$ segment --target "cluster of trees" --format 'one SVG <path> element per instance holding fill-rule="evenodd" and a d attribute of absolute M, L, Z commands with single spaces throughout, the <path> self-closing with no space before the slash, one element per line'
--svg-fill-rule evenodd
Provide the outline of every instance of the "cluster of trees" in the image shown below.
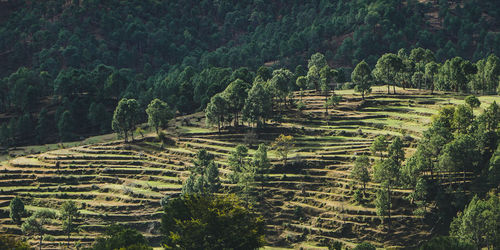
<path fill-rule="evenodd" d="M 480 101 L 474 96 L 467 96 L 464 104 L 443 107 L 433 119 L 429 129 L 424 132 L 423 137 L 419 142 L 415 153 L 406 162 L 402 139 L 395 137 L 389 145 L 385 136 L 378 136 L 373 142 L 370 149 L 374 156 L 379 157 L 370 172 L 371 163 L 367 156 L 360 156 L 355 160 L 351 175 L 352 179 L 364 185 L 371 180 L 380 183 L 382 187 L 377 191 L 375 202 L 377 213 L 383 219 L 387 218 L 390 226 L 390 220 L 392 200 L 392 188 L 397 187 L 411 188 L 412 192 L 406 197 L 415 207 L 414 214 L 426 217 L 437 217 L 433 220 L 439 228 L 447 228 L 451 221 L 450 235 L 461 240 L 452 244 L 471 244 L 477 247 L 496 246 L 500 237 L 497 233 L 500 220 L 495 217 L 499 210 L 497 193 L 492 194 L 488 200 L 482 200 L 473 195 L 484 196 L 488 190 L 498 188 L 500 184 L 499 138 L 500 108 L 495 101 L 487 106 L 481 114 L 475 115 L 473 110 L 480 106 Z M 439 244 L 446 241 L 454 241 L 453 239 L 441 238 L 428 243 Z M 463 210 L 458 217 L 452 220 L 454 214 Z M 464 207 L 471 198 L 469 205 Z"/>
<path fill-rule="evenodd" d="M 342 98 L 338 95 L 332 94 L 331 90 L 335 82 L 339 82 L 341 75 L 338 70 L 333 69 L 328 65 L 324 55 L 320 53 L 314 53 L 308 61 L 308 67 L 307 71 L 302 67 L 297 67 L 294 73 L 284 68 L 273 70 L 264 66 L 260 67 L 255 75 L 251 74 L 245 74 L 241 77 L 230 83 L 225 90 L 213 96 L 205 109 L 206 120 L 209 125 L 216 125 L 219 130 L 226 124 L 234 122 L 234 126 L 238 126 L 242 120 L 258 127 L 265 125 L 267 120 L 273 118 L 279 121 L 279 113 L 291 105 L 291 91 L 298 90 L 314 89 L 325 96 L 325 113 L 328 113 L 328 107 L 337 105 Z"/>
<path fill-rule="evenodd" d="M 470 92 L 488 94 L 494 94 L 500 91 L 500 60 L 495 54 L 491 54 L 486 58 L 481 59 L 474 63 L 460 57 L 456 57 L 446 60 L 443 64 L 436 62 L 435 55 L 430 49 L 414 48 L 409 53 L 404 49 L 400 49 L 397 54 L 391 53 L 387 53 L 381 56 L 377 61 L 372 71 L 369 65 L 364 60 L 357 64 L 351 75 L 352 82 L 355 84 L 355 91 L 361 93 L 363 100 L 367 93 L 370 93 L 372 85 L 378 84 L 387 84 L 388 94 L 390 93 L 390 85 L 393 85 L 393 93 L 396 94 L 396 86 L 408 88 L 428 89 L 432 91 L 437 90 L 470 93 Z"/>
<path fill-rule="evenodd" d="M 127 142 L 129 133 L 134 141 L 134 133 L 138 124 L 141 122 L 140 118 L 142 114 L 140 111 L 138 102 L 134 99 L 122 98 L 118 104 L 114 112 L 112 122 L 112 127 L 115 132 L 124 138 L 125 142 Z M 149 126 L 155 129 L 158 136 L 159 134 L 159 129 L 168 127 L 168 122 L 172 119 L 174 115 L 168 104 L 158 99 L 154 99 L 148 106 L 145 111 L 148 117 L 147 120 Z"/>
<path fill-rule="evenodd" d="M 74 201 L 65 201 L 60 208 L 59 213 L 57 213 L 53 210 L 47 209 L 35 210 L 23 223 L 22 218 L 27 213 L 23 202 L 20 198 L 16 197 L 11 200 L 9 207 L 10 211 L 10 217 L 16 225 L 20 225 L 23 232 L 29 235 L 38 235 L 39 239 L 39 246 L 41 250 L 43 237 L 47 231 L 46 226 L 51 224 L 52 220 L 59 218 L 62 222 L 62 230 L 67 236 L 67 244 L 69 248 L 70 238 L 71 233 L 76 232 L 78 227 L 74 224 L 76 219 L 77 221 L 80 215 L 78 207 Z"/>
<path fill-rule="evenodd" d="M 419 46 L 435 50 L 436 63 L 458 56 L 475 61 L 500 52 L 500 35 L 492 32 L 498 21 L 498 2 L 471 0 L 451 5 L 445 1 L 422 3 L 414 0 L 407 4 L 397 1 L 384 0 L 370 1 L 330 1 L 294 2 L 280 0 L 267 3 L 255 0 L 219 2 L 210 0 L 196 1 L 73 1 L 52 0 L 48 1 L 4 3 L 7 15 L 0 29 L 0 51 L 5 60 L 0 61 L 0 112 L 10 114 L 1 121 L 0 138 L 1 145 L 52 142 L 54 138 L 70 139 L 82 134 L 110 132 L 110 112 L 121 98 L 137 99 L 142 110 L 155 98 L 166 101 L 171 107 L 184 113 L 204 109 L 212 96 L 222 91 L 236 79 L 234 72 L 243 69 L 254 71 L 266 62 L 274 62 L 273 68 L 306 68 L 305 59 L 320 50 L 326 60 L 338 67 L 339 82 L 348 81 L 350 69 L 364 59 L 373 67 L 382 54 L 402 48 L 408 49 Z M 477 65 L 478 76 L 470 91 L 492 91 L 491 85 L 486 84 L 490 59 Z M 457 65 L 464 69 L 463 59 L 443 64 L 443 73 L 455 78 Z M 437 32 L 425 13 L 437 11 L 442 22 Z M 308 74 L 318 86 L 322 65 L 316 65 Z M 451 81 L 455 86 L 446 86 L 448 80 L 442 79 L 444 85 L 438 88 L 463 90 L 460 79 Z M 422 74 L 405 73 L 405 78 L 422 85 Z M 264 109 L 248 107 L 249 117 L 260 117 Z M 339 46 L 332 45 L 332 37 L 342 39 Z M 324 71 L 323 77 L 332 77 L 331 72 Z M 422 64 L 417 72 L 427 73 Z M 430 65 L 429 74 L 436 68 Z M 263 92 L 257 86 L 254 92 Z M 253 80 L 241 79 L 250 84 Z"/>

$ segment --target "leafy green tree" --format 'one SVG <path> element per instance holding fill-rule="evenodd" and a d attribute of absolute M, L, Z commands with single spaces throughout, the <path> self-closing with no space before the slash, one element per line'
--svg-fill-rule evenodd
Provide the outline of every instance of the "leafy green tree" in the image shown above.
<path fill-rule="evenodd" d="M 320 77 L 320 68 L 316 67 L 318 66 L 312 65 L 308 70 L 307 76 L 307 80 L 309 87 L 315 89 L 317 92 L 320 88 L 320 82 L 321 78 Z"/>
<path fill-rule="evenodd" d="M 243 109 L 243 119 L 248 121 L 248 122 L 257 124 L 258 127 L 261 124 L 265 124 L 266 119 L 269 117 L 272 112 L 272 108 L 271 97 L 269 93 L 262 83 L 256 81 L 248 93 L 248 97 L 245 101 L 245 105 Z"/>
<path fill-rule="evenodd" d="M 327 62 L 325 56 L 321 53 L 318 52 L 318 53 L 313 54 L 308 61 L 308 67 L 309 69 L 314 66 L 319 69 L 321 69 L 326 66 L 327 66 Z"/>
<path fill-rule="evenodd" d="M 351 74 L 351 78 L 353 82 L 355 85 L 355 92 L 357 92 L 361 93 L 363 101 L 364 99 L 366 94 L 370 93 L 373 80 L 373 77 L 370 69 L 367 63 L 364 60 L 359 63 L 356 66 L 354 70 Z"/>
<path fill-rule="evenodd" d="M 474 95 L 470 95 L 465 98 L 465 103 L 469 106 L 471 110 L 475 110 L 474 109 L 479 107 L 481 104 L 480 100 L 475 96 Z"/>
<path fill-rule="evenodd" d="M 76 225 L 75 227 L 74 222 L 80 215 L 80 214 L 77 207 L 75 202 L 73 201 L 67 201 L 65 202 L 64 202 L 60 209 L 60 214 L 63 221 L 62 227 L 67 236 L 67 246 L 69 247 L 71 233 L 76 231 Z"/>
<path fill-rule="evenodd" d="M 447 144 L 442 148 L 442 152 L 439 157 L 438 162 L 440 169 L 447 171 L 458 171 L 462 172 L 463 183 L 465 192 L 466 174 L 467 171 L 475 171 L 479 163 L 479 154 L 476 141 L 471 135 L 465 134 L 459 134 L 456 138 Z"/>
<path fill-rule="evenodd" d="M 495 101 L 486 108 L 483 114 L 485 122 L 485 126 L 486 130 L 491 131 L 495 131 L 498 127 L 499 122 L 500 124 L 500 108 L 498 104 Z"/>
<path fill-rule="evenodd" d="M 10 218 L 14 221 L 13 222 L 19 225 L 21 224 L 21 219 L 23 215 L 25 212 L 24 204 L 21 199 L 16 196 L 11 201 L 9 205 L 10 214 Z"/>
<path fill-rule="evenodd" d="M 363 155 L 356 158 L 355 163 L 354 161 L 354 166 L 351 172 L 351 178 L 363 184 L 363 195 L 364 195 L 366 187 L 366 183 L 370 181 L 371 180 L 369 171 L 370 163 L 369 159 L 367 156 Z"/>
<path fill-rule="evenodd" d="M 228 101 L 224 97 L 223 95 L 219 93 L 212 97 L 205 110 L 206 123 L 209 125 L 212 124 L 217 124 L 218 130 L 220 134 L 221 126 L 222 125 L 223 125 L 226 120 L 227 119 L 225 119 L 229 111 L 229 106 Z"/>
<path fill-rule="evenodd" d="M 425 77 L 427 88 L 431 90 L 431 92 L 432 94 L 435 88 L 435 83 L 440 66 L 438 63 L 434 62 L 430 62 L 425 65 Z"/>
<path fill-rule="evenodd" d="M 191 174 L 184 184 L 182 188 L 182 194 L 190 194 L 194 193 L 207 194 L 215 193 L 219 191 L 221 187 L 218 167 L 214 160 L 214 155 L 210 154 L 207 150 L 201 149 L 197 154 L 196 158 L 193 162 L 194 166 L 190 168 Z"/>
<path fill-rule="evenodd" d="M 275 152 L 283 159 L 283 163 L 286 167 L 289 152 L 293 149 L 294 143 L 293 144 L 294 139 L 293 136 L 289 135 L 290 136 L 285 136 L 284 134 L 280 134 L 275 140 L 272 145 L 272 148 L 277 151 Z"/>
<path fill-rule="evenodd" d="M 45 226 L 51 223 L 52 220 L 56 218 L 56 213 L 50 210 L 46 209 L 42 209 L 37 211 L 31 216 L 27 218 L 21 227 L 23 233 L 28 234 L 33 234 L 39 236 L 39 246 L 40 250 L 42 249 L 42 244 L 43 236 L 47 230 Z"/>
<path fill-rule="evenodd" d="M 59 119 L 57 125 L 59 133 L 61 140 L 68 140 L 74 137 L 72 130 L 73 131 L 74 130 L 74 126 L 73 122 L 74 120 L 72 115 L 70 111 L 66 109 L 62 114 Z"/>
<path fill-rule="evenodd" d="M 339 104 L 342 99 L 342 96 L 334 93 L 326 100 L 325 107 L 332 106 L 330 107 L 335 107 Z M 328 110 L 325 111 L 328 112 Z"/>
<path fill-rule="evenodd" d="M 242 145 L 238 145 L 230 154 L 228 158 L 229 164 L 230 167 L 233 172 L 230 174 L 229 179 L 234 183 L 236 183 L 239 177 L 238 176 L 247 166 L 249 164 L 248 157 L 248 149 L 246 146 Z"/>
<path fill-rule="evenodd" d="M 169 200 L 164 208 L 165 213 L 162 218 L 162 226 L 163 242 L 166 248 L 197 249 L 257 249 L 264 245 L 264 225 L 261 218 L 257 217 L 243 206 L 242 202 L 235 197 L 230 195 L 224 196 L 214 196 L 188 195 L 182 197 Z"/>
<path fill-rule="evenodd" d="M 168 124 L 169 120 L 173 118 L 173 113 L 167 103 L 164 102 L 156 98 L 156 99 L 152 100 L 150 104 L 148 106 L 146 110 L 146 112 L 148 116 L 148 123 L 151 127 L 155 128 L 156 133 L 158 134 L 159 130 L 158 130 L 160 127 L 165 128 Z"/>
<path fill-rule="evenodd" d="M 301 101 L 303 97 L 303 90 L 307 89 L 308 87 L 307 77 L 305 76 L 301 76 L 297 77 L 296 81 L 296 85 L 298 86 L 301 91 Z"/>
<path fill-rule="evenodd" d="M 400 178 L 400 167 L 398 163 L 392 158 L 387 159 L 378 161 L 373 168 L 373 177 L 375 181 L 382 184 L 384 190 L 378 190 L 382 193 L 377 193 L 377 199 L 380 201 L 376 201 L 377 210 L 377 214 L 382 217 L 388 216 L 389 228 L 391 224 L 391 213 L 390 211 L 392 202 L 391 193 L 392 187 L 398 183 Z"/>
<path fill-rule="evenodd" d="M 287 101 L 286 102 L 286 98 L 291 90 L 291 86 L 293 78 L 293 73 L 290 71 L 286 69 L 279 69 L 273 71 L 273 76 L 269 81 L 270 88 L 271 88 L 274 93 L 274 96 L 280 99 L 282 103 L 286 105 Z"/>
<path fill-rule="evenodd" d="M 403 143 L 400 137 L 395 137 L 393 141 L 389 144 L 388 149 L 387 147 L 389 157 L 393 159 L 396 163 L 400 165 L 403 162 L 405 158 L 405 153 L 403 149 Z"/>
<path fill-rule="evenodd" d="M 387 83 L 388 90 L 388 94 L 390 94 L 390 85 L 392 84 L 394 88 L 394 94 L 396 94 L 395 89 L 396 83 L 395 85 L 396 77 L 397 73 L 403 69 L 403 63 L 401 59 L 396 55 L 392 53 L 386 53 L 379 58 L 375 67 L 373 71 L 373 74 L 377 80 L 383 82 Z"/>
<path fill-rule="evenodd" d="M 248 96 L 248 91 L 251 86 L 246 82 L 240 79 L 237 79 L 229 84 L 229 86 L 224 90 L 223 95 L 226 100 L 228 100 L 228 104 L 229 112 L 232 112 L 234 121 L 234 126 L 239 126 L 239 114 L 243 109 L 246 100 Z"/>
<path fill-rule="evenodd" d="M 489 200 L 481 200 L 476 195 L 466 207 L 463 212 L 458 214 L 458 215 L 452 222 L 450 226 L 450 236 L 456 237 L 467 242 L 473 243 L 476 247 L 478 249 L 495 246 L 496 247 L 500 240 L 500 203 L 499 198 L 495 195 L 490 196 Z"/>
<path fill-rule="evenodd" d="M 499 187 L 500 185 L 500 144 L 495 151 L 490 159 L 488 171 L 488 180 L 489 180 L 492 187 Z"/>
<path fill-rule="evenodd" d="M 107 227 L 103 237 L 98 237 L 93 244 L 91 249 L 96 250 L 113 250 L 117 249 L 132 250 L 152 250 L 153 248 L 149 246 L 147 239 L 139 232 L 136 229 L 128 228 L 122 225 L 118 225 L 114 224 Z"/>
<path fill-rule="evenodd" d="M 131 99 L 123 98 L 119 102 L 114 112 L 112 123 L 112 128 L 118 133 L 123 135 L 126 143 L 128 139 L 128 133 L 131 132 L 133 141 L 133 132 L 138 122 L 139 104 L 135 99 Z"/>
<path fill-rule="evenodd" d="M 385 184 L 381 189 L 377 190 L 376 195 L 375 203 L 376 213 L 379 217 L 381 217 L 382 222 L 384 222 L 386 217 L 388 218 L 388 224 L 390 229 L 390 216 L 391 212 L 390 211 L 391 207 L 390 190 Z"/>
<path fill-rule="evenodd" d="M 267 146 L 264 144 L 260 144 L 258 148 L 253 157 L 253 159 L 252 163 L 254 166 L 256 170 L 257 178 L 260 182 L 261 188 L 261 195 L 267 181 L 269 177 L 268 175 L 270 170 L 271 164 L 269 158 L 268 160 L 267 151 Z"/>
<path fill-rule="evenodd" d="M 37 124 L 35 130 L 36 130 L 37 138 L 38 143 L 43 143 L 47 137 L 50 130 L 49 119 L 48 120 L 47 109 L 43 107 L 38 116 L 38 119 Z"/>
<path fill-rule="evenodd" d="M 456 57 L 446 61 L 440 69 L 438 74 L 439 76 L 439 89 L 444 90 L 452 90 L 456 92 L 460 91 L 463 92 L 467 92 L 467 84 L 470 77 L 477 72 L 477 68 L 471 62 L 460 57 Z"/>
<path fill-rule="evenodd" d="M 330 83 L 332 83 L 334 79 L 338 74 L 338 71 L 332 69 L 327 65 L 320 70 L 320 89 L 323 94 L 325 98 L 325 114 L 328 114 L 328 99 L 330 91 Z"/>
<path fill-rule="evenodd" d="M 484 68 L 484 73 L 486 82 L 485 87 L 484 85 L 485 89 L 488 93 L 494 93 L 499 83 L 500 78 L 500 59 L 494 54 L 490 54 L 487 59 Z"/>
<path fill-rule="evenodd" d="M 455 110 L 454 114 L 453 115 L 453 126 L 457 131 L 459 133 L 464 134 L 468 132 L 473 122 L 474 116 L 471 108 L 467 106 L 463 105 L 458 105 Z"/>
<path fill-rule="evenodd" d="M 382 158 L 383 154 L 383 152 L 387 150 L 387 143 L 386 138 L 384 135 L 381 135 L 377 136 L 370 147 L 370 151 L 374 154 L 376 154 L 378 151 L 380 154 L 380 158 Z"/>
<path fill-rule="evenodd" d="M 272 73 L 271 69 L 265 66 L 260 66 L 258 70 L 257 71 L 257 76 L 262 77 L 260 78 L 264 81 L 268 81 L 267 80 L 271 79 L 272 75 Z"/>

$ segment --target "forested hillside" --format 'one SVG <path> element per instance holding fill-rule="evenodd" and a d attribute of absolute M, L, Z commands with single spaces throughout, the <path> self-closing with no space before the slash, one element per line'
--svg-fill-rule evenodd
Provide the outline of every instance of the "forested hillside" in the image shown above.
<path fill-rule="evenodd" d="M 493 53 L 500 54 L 499 18 L 500 2 L 492 0 L 486 1 L 472 0 L 456 2 L 434 1 L 361 0 L 357 1 L 264 1 L 260 0 L 230 1 L 117 1 L 85 0 L 31 1 L 1 1 L 0 24 L 0 85 L 3 90 L 0 94 L 0 138 L 3 145 L 52 142 L 77 138 L 82 135 L 110 132 L 111 113 L 121 97 L 136 98 L 143 109 L 153 98 L 161 98 L 182 114 L 203 109 L 213 95 L 225 89 L 229 83 L 239 78 L 251 83 L 252 72 L 263 65 L 293 69 L 295 76 L 305 75 L 305 62 L 313 53 L 322 52 L 330 65 L 341 73 L 337 80 L 341 82 L 349 81 L 353 66 L 364 59 L 372 68 L 381 54 L 403 48 L 423 47 L 434 51 L 437 62 L 459 56 L 474 62 Z"/>

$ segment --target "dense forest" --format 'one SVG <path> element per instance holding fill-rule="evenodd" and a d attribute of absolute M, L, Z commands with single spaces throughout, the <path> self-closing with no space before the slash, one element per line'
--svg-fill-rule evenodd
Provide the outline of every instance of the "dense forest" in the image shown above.
<path fill-rule="evenodd" d="M 265 64 L 272 69 L 287 68 L 297 77 L 307 73 L 306 60 L 317 51 L 323 53 L 328 64 L 338 72 L 336 82 L 349 82 L 352 69 L 363 60 L 373 68 L 382 54 L 407 49 L 422 47 L 434 51 L 432 60 L 445 66 L 461 64 L 463 58 L 481 67 L 490 54 L 500 54 L 499 15 L 499 2 L 470 0 L 458 3 L 445 1 L 393 1 L 389 0 L 367 1 L 215 1 L 60 1 L 7 1 L 1 3 L 0 52 L 4 59 L 0 63 L 0 84 L 4 90 L 0 97 L 1 126 L 0 137 L 3 146 L 76 139 L 81 135 L 95 134 L 111 131 L 111 112 L 121 98 L 135 98 L 143 109 L 156 97 L 164 100 L 179 113 L 188 113 L 204 109 L 213 95 L 220 92 L 236 79 L 251 83 L 257 69 Z M 478 89 L 452 86 L 435 87 L 440 90 L 473 91 Z M 412 65 L 425 74 L 424 65 Z M 444 62 L 455 57 L 460 57 L 454 61 Z"/>

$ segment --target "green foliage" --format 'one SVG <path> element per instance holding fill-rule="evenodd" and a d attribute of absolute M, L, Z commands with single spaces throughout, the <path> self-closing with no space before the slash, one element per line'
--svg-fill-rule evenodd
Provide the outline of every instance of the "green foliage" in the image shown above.
<path fill-rule="evenodd" d="M 107 227 L 103 237 L 98 237 L 93 244 L 91 249 L 96 250 L 112 250 L 116 249 L 133 250 L 152 250 L 153 248 L 148 245 L 148 241 L 146 239 L 141 233 L 134 229 L 126 227 L 122 225 L 118 225 L 114 224 Z"/>
<path fill-rule="evenodd" d="M 379 152 L 381 159 L 383 155 L 383 151 L 387 151 L 387 143 L 386 138 L 384 135 L 380 135 L 378 136 L 377 136 L 370 147 L 370 151 L 374 154 L 377 154 L 375 153 Z"/>
<path fill-rule="evenodd" d="M 197 154 L 197 158 L 193 161 L 194 165 L 191 169 L 191 174 L 184 184 L 182 188 L 182 194 L 212 194 L 217 192 L 220 190 L 221 186 L 219 175 L 218 165 L 214 162 L 214 156 L 204 149 L 201 149 Z"/>
<path fill-rule="evenodd" d="M 363 184 L 363 194 L 365 191 L 366 187 L 366 183 L 370 181 L 371 180 L 369 171 L 370 163 L 369 159 L 367 156 L 363 155 L 356 158 L 353 169 L 351 171 L 351 178 Z"/>
<path fill-rule="evenodd" d="M 288 156 L 289 152 L 293 149 L 294 145 L 293 140 L 294 142 L 294 139 L 292 135 L 287 136 L 283 134 L 280 134 L 274 141 L 272 145 L 272 147 L 276 152 L 282 159 L 283 161 L 283 165 L 286 165 L 287 163 Z"/>
<path fill-rule="evenodd" d="M 477 97 L 473 95 L 472 95 L 465 97 L 465 103 L 472 109 L 477 108 L 479 107 L 481 103 Z"/>
<path fill-rule="evenodd" d="M 403 143 L 400 137 L 395 137 L 393 141 L 389 145 L 387 149 L 389 157 L 390 158 L 392 159 L 399 165 L 404 161 L 405 157 L 405 153 L 403 149 Z"/>
<path fill-rule="evenodd" d="M 375 67 L 373 70 L 373 74 L 377 80 L 377 81 L 385 83 L 388 85 L 388 94 L 390 94 L 390 90 L 389 85 L 393 84 L 394 88 L 394 95 L 395 93 L 396 79 L 396 75 L 401 71 L 404 66 L 402 60 L 396 55 L 392 53 L 388 53 L 383 55 L 379 58 Z"/>
<path fill-rule="evenodd" d="M 270 171 L 271 164 L 267 154 L 268 147 L 264 144 L 260 144 L 258 148 L 253 157 L 252 163 L 255 168 L 256 174 L 257 179 L 260 180 L 261 190 L 262 191 L 269 177 L 268 175 Z"/>
<path fill-rule="evenodd" d="M 359 63 L 356 66 L 351 75 L 352 80 L 355 85 L 355 92 L 357 92 L 361 93 L 363 101 L 364 99 L 366 94 L 371 92 L 371 89 L 373 78 L 371 71 L 367 63 L 364 60 Z"/>
<path fill-rule="evenodd" d="M 246 168 L 249 163 L 247 158 L 248 156 L 248 149 L 246 146 L 242 145 L 238 145 L 230 154 L 228 158 L 228 162 L 230 167 L 233 172 L 233 173 L 230 174 L 229 179 L 235 184 L 238 180 L 238 175 Z"/>
<path fill-rule="evenodd" d="M 25 212 L 24 204 L 20 198 L 16 197 L 14 197 L 11 201 L 9 205 L 10 214 L 9 215 L 13 222 L 19 225 L 21 224 L 21 219 L 22 217 Z"/>
<path fill-rule="evenodd" d="M 188 249 L 255 249 L 264 245 L 264 226 L 262 218 L 256 216 L 244 207 L 241 201 L 231 195 L 221 196 L 188 195 L 178 198 L 169 200 L 164 208 L 165 213 L 162 218 L 162 226 L 163 242 L 167 249 L 175 248 Z"/>
<path fill-rule="evenodd" d="M 450 226 L 450 236 L 456 237 L 466 242 L 471 242 L 478 248 L 496 246 L 500 243 L 499 221 L 500 223 L 500 203 L 499 199 L 496 195 L 492 195 L 488 200 L 482 200 L 475 196 L 462 212 L 454 219 Z"/>
<path fill-rule="evenodd" d="M 148 116 L 148 123 L 151 127 L 155 128 L 156 133 L 158 134 L 158 130 L 161 126 L 161 128 L 165 128 L 168 124 L 169 120 L 173 118 L 173 113 L 167 103 L 164 102 L 158 99 L 154 99 L 148 106 L 146 110 L 146 112 Z"/>
<path fill-rule="evenodd" d="M 30 245 L 29 244 L 18 239 L 12 236 L 4 235 L 0 235 L 0 249 L 19 250 L 28 250 L 32 249 Z"/>
<path fill-rule="evenodd" d="M 122 98 L 118 104 L 114 112 L 112 123 L 112 127 L 114 131 L 118 133 L 123 135 L 125 139 L 125 142 L 127 142 L 129 131 L 131 134 L 133 140 L 133 132 L 138 122 L 137 118 L 139 110 L 138 111 L 139 105 L 135 99 Z"/>
<path fill-rule="evenodd" d="M 352 249 L 354 250 L 375 250 L 376 248 L 376 247 L 369 243 L 365 242 L 358 244 L 357 246 Z"/>
<path fill-rule="evenodd" d="M 390 191 L 388 187 L 387 186 L 382 189 L 377 190 L 375 202 L 376 213 L 382 220 L 384 222 L 386 217 L 390 217 L 391 202 L 390 195 Z"/>
<path fill-rule="evenodd" d="M 75 202 L 73 201 L 67 201 L 62 204 L 62 205 L 60 209 L 60 216 L 63 222 L 62 227 L 63 231 L 66 233 L 67 237 L 67 244 L 69 248 L 70 237 L 71 233 L 77 231 L 77 227 L 73 224 L 76 219 L 77 221 L 80 214 L 77 207 Z"/>
<path fill-rule="evenodd" d="M 251 87 L 250 84 L 240 79 L 237 79 L 229 84 L 222 94 L 227 101 L 228 105 L 228 111 L 234 114 L 234 125 L 237 127 L 239 119 L 239 115 L 243 109 L 246 100 L 248 96 L 248 91 Z"/>
<path fill-rule="evenodd" d="M 464 242 L 454 237 L 442 236 L 437 236 L 424 243 L 419 249 L 422 250 L 445 250 L 449 249 L 464 250 L 472 250 L 476 248 L 471 244 L 467 242 Z"/>
<path fill-rule="evenodd" d="M 73 120 L 74 122 L 74 120 L 70 111 L 66 110 L 61 116 L 57 124 L 58 129 L 61 140 L 69 140 L 73 138 L 74 136 L 72 132 L 74 128 Z"/>
<path fill-rule="evenodd" d="M 247 121 L 258 125 L 265 124 L 266 119 L 270 117 L 272 112 L 272 106 L 271 95 L 265 87 L 263 83 L 259 82 L 255 82 L 251 88 L 248 93 L 248 97 L 245 101 L 245 104 L 243 110 L 243 119 Z"/>
<path fill-rule="evenodd" d="M 220 93 L 213 96 L 207 106 L 205 110 L 206 122 L 208 125 L 217 124 L 217 126 L 220 133 L 221 126 L 222 126 L 226 120 L 229 109 L 229 105 L 226 99 L 222 94 L 223 93 Z"/>
<path fill-rule="evenodd" d="M 39 242 L 40 250 L 42 247 L 42 241 L 43 237 L 47 230 L 45 225 L 51 224 L 52 220 L 56 218 L 56 213 L 50 210 L 46 209 L 42 209 L 37 211 L 32 215 L 25 220 L 21 226 L 22 231 L 26 234 L 31 235 L 31 234 L 39 236 Z"/>

